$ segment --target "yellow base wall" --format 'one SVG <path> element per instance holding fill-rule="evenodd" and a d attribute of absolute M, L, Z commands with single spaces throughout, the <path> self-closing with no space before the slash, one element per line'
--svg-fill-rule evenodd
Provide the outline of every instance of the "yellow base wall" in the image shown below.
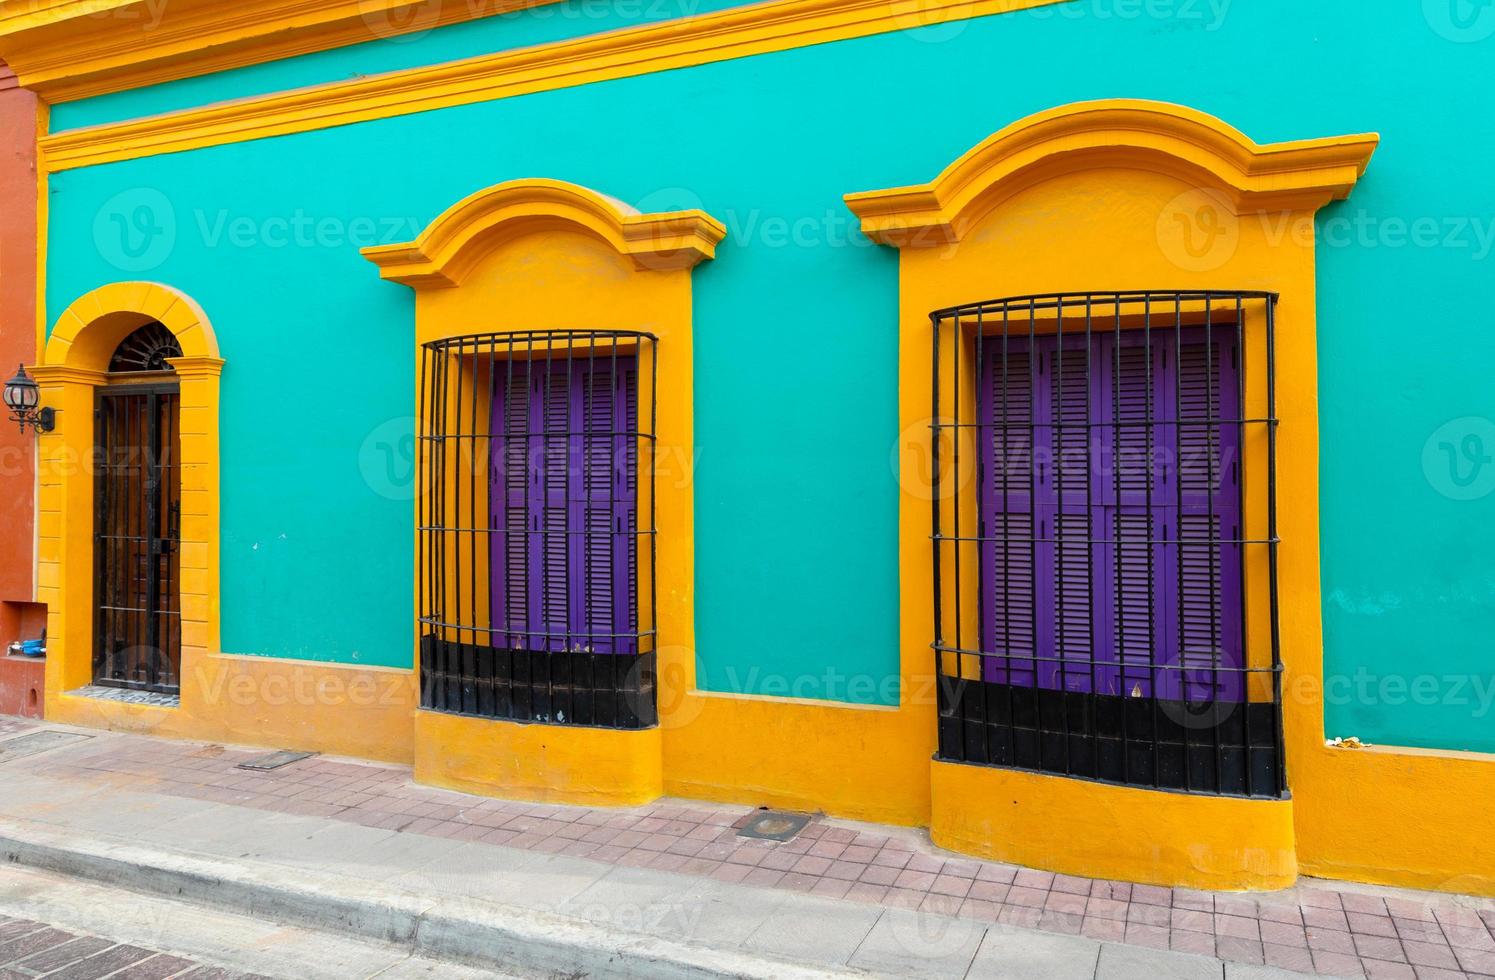
<path fill-rule="evenodd" d="M 665 677 L 661 684 L 660 705 L 664 736 L 665 787 L 670 794 L 719 802 L 824 812 L 835 816 L 907 826 L 924 825 L 929 818 L 928 764 L 935 747 L 933 709 L 927 705 L 886 708 L 692 692 L 673 698 Z"/>
<path fill-rule="evenodd" d="M 1295 764 L 1306 771 L 1311 792 L 1300 795 L 1297 806 L 1297 832 L 1302 872 L 1321 877 L 1495 897 L 1495 836 L 1491 835 L 1490 799 L 1495 782 L 1495 756 L 1402 748 L 1332 749 L 1320 744 L 1289 747 L 1290 778 Z"/>
<path fill-rule="evenodd" d="M 514 799 L 578 805 L 622 806 L 637 805 L 658 799 L 663 793 L 659 728 L 629 731 L 508 722 L 418 710 L 415 717 L 415 781 L 453 790 Z"/>
<path fill-rule="evenodd" d="M 1086 877 L 1112 878 L 1151 884 L 1223 890 L 1274 889 L 1290 886 L 1297 877 L 1292 802 L 1208 797 L 1136 789 L 1016 771 L 937 762 L 932 763 L 931 836 L 939 846 L 997 860 Z"/>
<path fill-rule="evenodd" d="M 119 731 L 351 756 L 402 764 L 413 762 L 411 717 L 416 703 L 416 685 L 413 671 L 340 665 L 249 656 L 203 655 L 187 648 L 183 653 L 180 708 L 158 708 L 70 695 L 48 683 L 45 717 L 50 721 Z"/>

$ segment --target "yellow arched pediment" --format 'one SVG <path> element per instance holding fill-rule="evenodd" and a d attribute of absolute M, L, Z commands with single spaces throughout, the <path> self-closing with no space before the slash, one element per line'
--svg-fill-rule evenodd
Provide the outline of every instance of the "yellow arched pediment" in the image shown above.
<path fill-rule="evenodd" d="M 862 231 L 875 241 L 900 247 L 956 243 L 979 220 L 1013 194 L 1059 174 L 1109 167 L 1160 172 L 1221 193 L 1236 211 L 1315 210 L 1330 201 L 1346 197 L 1365 169 L 1380 137 L 1370 134 L 1260 145 L 1212 115 L 1178 105 L 1142 100 L 1107 100 L 1072 104 L 1035 114 L 1006 127 L 961 156 L 929 184 L 849 194 L 844 201 L 861 220 Z"/>
<path fill-rule="evenodd" d="M 42 364 L 48 367 L 66 367 L 103 372 L 120 340 L 144 323 L 156 321 L 167 327 L 177 339 L 186 358 L 219 358 L 219 350 L 212 326 L 200 306 L 188 295 L 172 287 L 152 282 L 119 282 L 99 287 L 78 298 L 60 315 L 45 346 Z"/>
<path fill-rule="evenodd" d="M 521 236 L 555 230 L 582 232 L 604 242 L 643 270 L 687 269 L 714 255 L 716 246 L 725 235 L 725 226 L 699 209 L 646 215 L 611 197 L 568 182 L 537 178 L 504 182 L 475 193 L 442 213 L 413 242 L 366 248 L 362 254 L 381 268 L 381 277 L 418 288 L 457 286 L 484 256 L 496 246 Z"/>

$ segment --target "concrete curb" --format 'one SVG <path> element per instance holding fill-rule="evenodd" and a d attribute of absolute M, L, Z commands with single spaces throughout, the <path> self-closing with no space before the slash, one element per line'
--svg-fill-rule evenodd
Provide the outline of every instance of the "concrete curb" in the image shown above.
<path fill-rule="evenodd" d="M 866 976 L 858 972 L 810 968 L 736 950 L 709 949 L 613 929 L 556 914 L 469 899 L 435 900 L 366 880 L 252 864 L 227 864 L 199 857 L 95 839 L 79 839 L 37 826 L 19 826 L 12 820 L 0 830 L 0 857 L 7 862 L 169 898 L 178 898 L 249 916 L 391 943 L 423 956 L 540 975 L 697 980 L 728 978 L 775 980 L 821 980 Z"/>

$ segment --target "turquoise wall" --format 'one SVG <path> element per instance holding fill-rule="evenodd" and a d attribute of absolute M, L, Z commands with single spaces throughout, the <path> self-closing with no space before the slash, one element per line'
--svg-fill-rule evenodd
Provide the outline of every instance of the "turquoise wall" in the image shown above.
<path fill-rule="evenodd" d="M 1495 336 L 1477 299 L 1495 267 L 1495 186 L 1487 177 L 1495 136 L 1483 120 L 1495 38 L 1450 19 L 1436 0 L 1367 12 L 1357 1 L 1091 1 L 336 129 L 68 172 L 53 178 L 48 303 L 53 317 L 76 295 L 112 279 L 153 278 L 187 290 L 210 312 L 229 363 L 223 379 L 223 640 L 230 652 L 408 664 L 411 503 L 401 498 L 400 449 L 411 402 L 411 295 L 378 279 L 346 240 L 281 244 L 269 231 L 300 217 L 366 233 L 355 244 L 401 240 L 464 194 L 504 179 L 542 174 L 588 185 L 649 209 L 698 204 L 729 224 L 729 241 L 695 274 L 698 648 L 703 686 L 732 690 L 889 702 L 896 663 L 896 256 L 856 237 L 841 194 L 926 180 L 979 139 L 1025 114 L 1076 100 L 1123 96 L 1179 101 L 1222 117 L 1262 142 L 1377 129 L 1385 142 L 1353 199 L 1324 211 L 1319 256 L 1324 581 L 1329 733 L 1380 742 L 1495 751 L 1495 670 L 1486 650 L 1495 625 L 1495 454 Z M 131 227 L 175 230 L 134 241 L 158 246 L 138 260 L 122 249 L 116 213 Z M 260 85 L 305 79 L 307 58 L 254 70 Z M 159 92 L 110 96 L 109 118 L 151 110 Z M 252 230 L 239 245 L 211 233 L 220 214 Z"/>

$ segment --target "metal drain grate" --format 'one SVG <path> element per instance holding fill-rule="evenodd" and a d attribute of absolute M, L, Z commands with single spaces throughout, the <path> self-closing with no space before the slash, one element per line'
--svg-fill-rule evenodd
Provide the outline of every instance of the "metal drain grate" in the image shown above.
<path fill-rule="evenodd" d="M 257 771 L 270 771 L 310 757 L 317 753 L 307 752 L 280 751 L 263 756 L 253 758 L 238 764 L 236 768 Z"/>
<path fill-rule="evenodd" d="M 749 822 L 738 831 L 738 836 L 749 838 L 782 842 L 791 840 L 808 825 L 811 819 L 810 815 L 768 810 L 758 811 Z"/>
<path fill-rule="evenodd" d="M 40 753 L 66 745 L 92 738 L 88 735 L 57 731 L 42 731 L 13 738 L 0 742 L 0 763 Z"/>

